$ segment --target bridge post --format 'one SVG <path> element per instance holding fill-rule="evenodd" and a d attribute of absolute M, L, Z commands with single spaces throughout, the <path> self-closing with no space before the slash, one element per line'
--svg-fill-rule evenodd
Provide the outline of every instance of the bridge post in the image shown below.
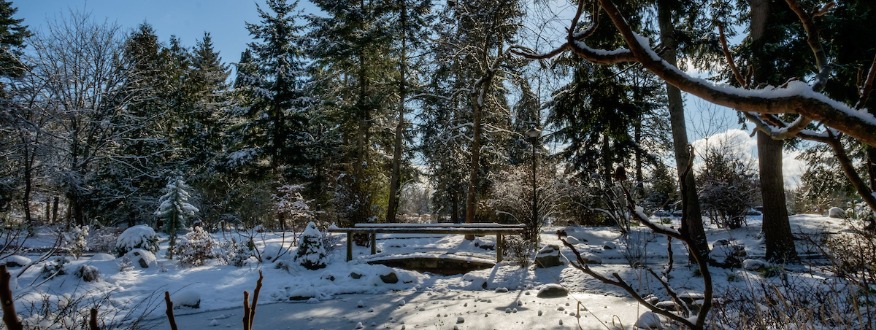
<path fill-rule="evenodd" d="M 495 246 L 496 253 L 496 257 L 497 263 L 501 262 L 503 258 L 503 248 L 502 250 L 503 242 L 503 236 L 501 233 L 497 233 L 496 248 Z"/>
<path fill-rule="evenodd" d="M 353 233 L 351 231 L 347 231 L 346 233 L 347 237 L 346 248 L 346 261 L 351 261 L 352 259 L 352 250 L 353 236 L 352 238 Z"/>

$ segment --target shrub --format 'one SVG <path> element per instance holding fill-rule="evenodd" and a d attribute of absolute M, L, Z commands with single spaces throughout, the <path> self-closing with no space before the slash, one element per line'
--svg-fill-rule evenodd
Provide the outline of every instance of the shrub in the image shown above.
<path fill-rule="evenodd" d="M 67 274 L 66 265 L 69 261 L 63 257 L 58 257 L 50 262 L 46 263 L 41 271 L 42 278 L 50 279 L 58 276 Z"/>
<path fill-rule="evenodd" d="M 192 266 L 201 266 L 205 264 L 208 259 L 212 259 L 216 257 L 214 250 L 216 244 L 211 235 L 199 226 L 195 226 L 185 237 L 180 243 L 175 246 L 174 251 L 178 258 L 181 264 Z"/>
<path fill-rule="evenodd" d="M 75 227 L 71 228 L 69 232 L 63 234 L 64 245 L 72 256 L 77 259 L 87 250 L 88 241 L 87 238 L 89 234 L 89 226 L 82 226 L 76 225 Z"/>
<path fill-rule="evenodd" d="M 154 230 L 150 227 L 145 225 L 138 225 L 127 229 L 119 236 L 116 242 L 116 250 L 117 256 L 122 256 L 134 249 L 141 249 L 155 253 L 159 251 L 158 237 Z"/>
<path fill-rule="evenodd" d="M 320 269 L 326 267 L 326 260 L 327 254 L 323 244 L 322 233 L 318 230 L 313 222 L 309 222 L 306 228 L 302 233 L 299 240 L 300 244 L 295 259 L 301 265 L 306 268 L 311 270 Z"/>
<path fill-rule="evenodd" d="M 95 267 L 90 265 L 81 265 L 74 274 L 77 277 L 87 282 L 94 282 L 100 280 L 100 274 L 99 270 Z"/>

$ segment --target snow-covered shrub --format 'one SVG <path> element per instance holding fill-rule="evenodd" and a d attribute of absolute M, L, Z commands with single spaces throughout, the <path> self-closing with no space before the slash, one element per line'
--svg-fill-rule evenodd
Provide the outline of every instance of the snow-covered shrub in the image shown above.
<path fill-rule="evenodd" d="M 90 230 L 90 235 L 88 239 L 88 249 L 92 251 L 99 252 L 114 253 L 115 247 L 119 234 L 116 228 L 112 227 L 99 227 Z"/>
<path fill-rule="evenodd" d="M 504 245 L 503 249 L 505 257 L 524 268 L 529 266 L 534 246 L 534 242 L 523 240 L 522 238 L 515 236 L 511 236 L 504 240 Z"/>
<path fill-rule="evenodd" d="M 313 222 L 309 222 L 306 228 L 300 236 L 299 242 L 300 242 L 295 260 L 304 267 L 311 270 L 320 269 L 325 267 L 327 254 L 323 245 L 322 233 L 318 230 Z"/>
<path fill-rule="evenodd" d="M 74 258 L 78 259 L 87 249 L 88 244 L 89 226 L 81 226 L 77 225 L 72 227 L 69 232 L 63 234 L 64 245 L 69 252 Z"/>
<path fill-rule="evenodd" d="M 233 238 L 231 239 L 222 241 L 219 245 L 222 252 L 219 256 L 228 264 L 237 267 L 243 267 L 251 260 L 255 260 L 253 248 L 251 248 L 249 244 L 240 244 Z"/>
<path fill-rule="evenodd" d="M 50 279 L 59 276 L 67 274 L 66 266 L 69 262 L 66 258 L 62 257 L 57 257 L 50 261 L 45 264 L 41 271 L 41 275 L 43 278 Z"/>
<path fill-rule="evenodd" d="M 79 278 L 86 282 L 94 282 L 100 280 L 100 274 L 99 270 L 95 267 L 90 265 L 82 265 L 75 271 L 74 275 Z"/>
<path fill-rule="evenodd" d="M 274 204 L 274 211 L 278 216 L 280 221 L 279 228 L 286 231 L 288 226 L 294 233 L 296 229 L 300 229 L 305 222 L 310 220 L 314 217 L 314 212 L 309 205 L 313 200 L 306 200 L 301 193 L 304 189 L 304 185 L 292 185 L 286 184 L 277 188 L 276 194 L 272 194 L 271 198 Z M 287 226 L 287 218 L 290 224 Z"/>
<path fill-rule="evenodd" d="M 134 249 L 141 249 L 155 253 L 160 249 L 158 244 L 159 238 L 153 229 L 146 225 L 137 225 L 126 230 L 117 238 L 115 250 L 118 256 L 122 256 Z"/>
<path fill-rule="evenodd" d="M 182 265 L 197 266 L 201 266 L 205 264 L 208 259 L 212 259 L 216 257 L 214 250 L 217 244 L 209 233 L 199 226 L 195 226 L 174 249 L 179 261 Z"/>

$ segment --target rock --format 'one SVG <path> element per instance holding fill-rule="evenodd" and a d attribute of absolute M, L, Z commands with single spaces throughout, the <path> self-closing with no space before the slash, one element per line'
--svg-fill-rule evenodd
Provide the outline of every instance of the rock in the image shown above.
<path fill-rule="evenodd" d="M 584 259 L 585 263 L 590 264 L 602 264 L 602 260 L 598 256 L 588 255 L 589 256 L 584 256 Z"/>
<path fill-rule="evenodd" d="M 499 287 L 495 289 L 495 292 L 500 293 L 507 293 L 509 290 L 507 288 L 503 287 Z"/>
<path fill-rule="evenodd" d="M 289 299 L 291 301 L 308 301 L 314 297 L 309 296 L 297 295 L 292 295 L 294 296 L 290 296 Z"/>
<path fill-rule="evenodd" d="M 660 301 L 662 302 L 658 302 L 655 306 L 662 309 L 669 311 L 678 311 L 679 307 L 675 302 L 671 301 Z"/>
<path fill-rule="evenodd" d="M 608 250 L 612 250 L 617 249 L 617 246 L 614 244 L 610 242 L 608 242 L 603 245 L 603 249 Z"/>
<path fill-rule="evenodd" d="M 157 266 L 157 259 L 153 253 L 149 251 L 141 249 L 133 249 L 126 254 L 126 256 L 133 264 L 145 269 L 151 266 Z"/>
<path fill-rule="evenodd" d="M 386 283 L 387 284 L 394 284 L 399 282 L 398 275 L 394 272 L 390 272 L 390 273 L 382 275 L 379 276 L 382 282 Z"/>
<path fill-rule="evenodd" d="M 833 218 L 838 218 L 842 219 L 847 217 L 845 210 L 838 207 L 833 207 L 828 210 L 828 217 Z"/>
<path fill-rule="evenodd" d="M 463 317 L 461 317 L 461 316 L 457 318 L 457 324 L 465 323 L 463 322 L 465 321 Z"/>
<path fill-rule="evenodd" d="M 335 279 L 335 277 L 333 275 L 329 274 L 324 274 L 321 276 L 321 280 L 322 279 L 330 281 L 334 281 Z"/>
<path fill-rule="evenodd" d="M 545 245 L 538 253 L 535 259 L 535 263 L 537 267 L 542 268 L 546 268 L 564 265 L 560 258 L 560 251 L 559 246 L 555 245 Z"/>
<path fill-rule="evenodd" d="M 350 275 L 351 278 L 355 279 L 359 279 L 363 277 L 363 274 L 362 274 L 355 272 L 351 272 Z"/>
<path fill-rule="evenodd" d="M 558 284 L 548 284 L 541 288 L 537 293 L 537 297 L 542 298 L 555 298 L 564 297 L 568 296 L 568 290 L 562 286 Z"/>
<path fill-rule="evenodd" d="M 23 267 L 31 263 L 31 259 L 22 256 L 14 255 L 10 255 L 0 262 L 1 263 L 5 263 L 8 268 L 12 268 Z"/>
<path fill-rule="evenodd" d="M 642 314 L 638 319 L 635 324 L 636 327 L 642 329 L 663 329 L 660 319 L 658 315 L 649 311 Z"/>

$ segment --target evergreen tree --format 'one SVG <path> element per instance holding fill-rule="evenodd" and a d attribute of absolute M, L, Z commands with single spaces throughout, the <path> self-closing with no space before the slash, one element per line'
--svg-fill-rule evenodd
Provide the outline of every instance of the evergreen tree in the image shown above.
<path fill-rule="evenodd" d="M 195 216 L 199 209 L 190 203 L 191 193 L 191 188 L 179 177 L 169 179 L 165 189 L 165 194 L 158 199 L 158 208 L 153 214 L 163 221 L 163 225 L 170 238 L 168 252 L 168 259 L 172 259 L 175 249 L 177 233 L 185 227 L 188 219 Z"/>
<path fill-rule="evenodd" d="M 397 72 L 396 67 L 389 54 L 392 42 L 388 17 L 391 2 L 387 1 L 353 1 L 319 0 L 314 2 L 326 16 L 310 16 L 312 48 L 315 58 L 314 64 L 319 70 L 332 77 L 331 81 L 335 86 L 330 89 L 334 94 L 325 96 L 337 110 L 339 127 L 343 142 L 343 170 L 338 176 L 335 203 L 340 216 L 347 222 L 358 222 L 374 218 L 383 204 L 380 200 L 386 197 L 386 180 L 381 170 L 384 160 L 377 156 L 384 153 L 392 146 L 392 136 L 386 126 L 387 118 L 397 95 L 392 83 Z"/>
<path fill-rule="evenodd" d="M 279 177 L 288 179 L 301 177 L 302 167 L 306 162 L 304 129 L 307 125 L 304 111 L 309 101 L 303 90 L 306 79 L 301 34 L 303 29 L 296 22 L 300 17 L 297 7 L 298 2 L 288 3 L 284 0 L 267 0 L 267 10 L 258 7 L 260 23 L 247 23 L 246 27 L 255 41 L 249 43 L 238 64 L 238 75 L 235 84 L 241 106 L 236 112 L 240 117 L 234 130 L 236 135 L 231 160 L 247 166 L 247 172 L 257 176 L 261 173 L 270 172 Z"/>
<path fill-rule="evenodd" d="M 29 206 L 33 182 L 33 173 L 38 132 L 32 129 L 34 125 L 38 125 L 41 120 L 31 117 L 37 113 L 28 109 L 20 109 L 13 95 L 9 95 L 8 88 L 8 80 L 22 77 L 26 70 L 26 66 L 22 63 L 22 52 L 25 45 L 25 41 L 31 34 L 23 23 L 23 19 L 13 18 L 17 10 L 10 1 L 0 1 L 0 149 L 13 152 L 0 156 L 0 212 L 5 212 L 10 208 L 12 200 L 21 198 L 25 215 L 25 221 L 29 222 L 31 218 Z M 23 87 L 22 89 L 34 91 L 32 87 Z M 33 91 L 26 94 L 35 95 Z M 34 98 L 24 97 L 25 100 Z"/>

